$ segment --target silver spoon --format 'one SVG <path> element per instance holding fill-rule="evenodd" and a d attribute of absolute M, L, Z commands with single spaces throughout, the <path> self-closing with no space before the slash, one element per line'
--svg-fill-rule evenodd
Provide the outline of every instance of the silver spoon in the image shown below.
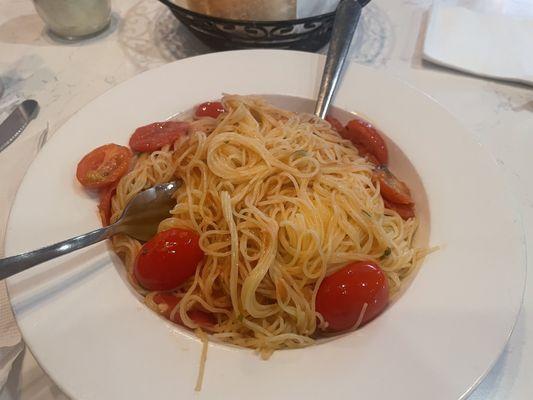
<path fill-rule="evenodd" d="M 123 233 L 142 241 L 147 241 L 156 234 L 158 226 L 162 219 L 168 217 L 175 201 L 172 196 L 183 182 L 180 180 L 158 185 L 139 193 L 128 203 L 118 221 L 108 226 L 43 248 L 7 258 L 0 259 L 0 280 L 4 279 L 44 262 L 107 239 L 116 234 Z"/>
<path fill-rule="evenodd" d="M 370 0 L 341 0 L 337 9 L 333 27 L 332 35 L 323 73 L 315 110 L 315 115 L 321 118 L 325 117 L 340 77 L 361 13 L 362 7 L 367 4 Z"/>

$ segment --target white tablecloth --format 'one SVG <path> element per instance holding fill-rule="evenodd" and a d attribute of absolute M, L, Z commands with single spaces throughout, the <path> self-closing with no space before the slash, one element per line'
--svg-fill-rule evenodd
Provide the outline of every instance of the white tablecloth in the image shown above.
<path fill-rule="evenodd" d="M 208 52 L 207 48 L 185 30 L 160 3 L 154 0 L 114 0 L 113 5 L 113 22 L 110 29 L 99 37 L 78 43 L 61 43 L 49 37 L 29 0 L 0 0 L 0 76 L 6 88 L 4 96 L 0 101 L 0 113 L 8 100 L 14 96 L 37 99 L 41 105 L 41 113 L 19 139 L 0 155 L 0 243 L 2 243 L 7 214 L 15 192 L 27 166 L 36 153 L 39 136 L 49 122 L 50 136 L 71 115 L 92 99 L 118 83 L 144 71 L 174 60 Z M 533 159 L 530 155 L 533 145 L 533 93 L 532 88 L 466 76 L 421 62 L 421 48 L 431 0 L 375 0 L 366 8 L 353 45 L 352 58 L 357 62 L 388 71 L 432 96 L 461 121 L 495 158 L 506 175 L 521 210 L 528 239 L 528 250 L 533 253 Z M 471 397 L 476 400 L 533 399 L 533 383 L 530 377 L 533 370 L 533 327 L 526 322 L 533 317 L 533 279 L 530 274 L 523 310 L 511 340 L 496 366 Z M 6 386 L 0 393 L 0 400 L 15 399 L 61 399 L 66 398 L 36 363 L 29 352 L 25 351 L 15 362 Z M 503 13 L 533 16 L 533 3 L 526 0 L 450 0 L 442 2 L 463 4 L 471 8 Z"/>

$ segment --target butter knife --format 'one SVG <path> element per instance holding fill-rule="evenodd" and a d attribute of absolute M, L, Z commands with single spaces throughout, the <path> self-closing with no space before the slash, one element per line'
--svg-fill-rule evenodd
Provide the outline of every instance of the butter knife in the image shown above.
<path fill-rule="evenodd" d="M 25 100 L 15 108 L 15 109 L 0 125 L 0 152 L 10 145 L 24 130 L 31 120 L 32 120 L 38 115 L 39 109 L 38 101 L 33 100 Z"/>

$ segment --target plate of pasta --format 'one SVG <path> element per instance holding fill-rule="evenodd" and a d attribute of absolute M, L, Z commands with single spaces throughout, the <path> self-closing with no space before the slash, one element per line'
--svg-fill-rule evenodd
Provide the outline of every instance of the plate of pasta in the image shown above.
<path fill-rule="evenodd" d="M 71 398 L 114 398 L 302 398 L 346 397 L 411 399 L 416 398 L 458 399 L 466 397 L 490 369 L 505 346 L 519 311 L 526 277 L 523 233 L 498 168 L 464 129 L 434 101 L 409 86 L 378 71 L 351 64 L 325 121 L 310 114 L 323 60 L 319 55 L 283 51 L 255 50 L 213 54 L 180 61 L 143 74 L 112 89 L 77 113 L 56 133 L 31 166 L 14 203 L 6 237 L 8 255 L 34 248 L 117 221 L 129 202 L 137 193 L 163 183 L 178 182 L 169 211 L 150 240 L 140 241 L 119 233 L 108 241 L 9 278 L 8 287 L 15 315 L 25 340 L 42 367 Z"/>

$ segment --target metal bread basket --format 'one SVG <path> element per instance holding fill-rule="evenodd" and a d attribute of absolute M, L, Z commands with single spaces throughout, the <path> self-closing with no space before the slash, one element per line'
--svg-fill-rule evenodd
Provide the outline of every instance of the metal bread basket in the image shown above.
<path fill-rule="evenodd" d="M 335 12 L 305 18 L 279 21 L 255 21 L 228 19 L 210 16 L 191 11 L 177 5 L 168 0 L 158 0 L 168 7 L 176 18 L 187 27 L 193 34 L 210 47 L 217 50 L 252 48 L 275 48 L 308 51 L 317 51 L 328 43 L 331 35 Z M 362 7 L 371 0 L 359 0 Z"/>

